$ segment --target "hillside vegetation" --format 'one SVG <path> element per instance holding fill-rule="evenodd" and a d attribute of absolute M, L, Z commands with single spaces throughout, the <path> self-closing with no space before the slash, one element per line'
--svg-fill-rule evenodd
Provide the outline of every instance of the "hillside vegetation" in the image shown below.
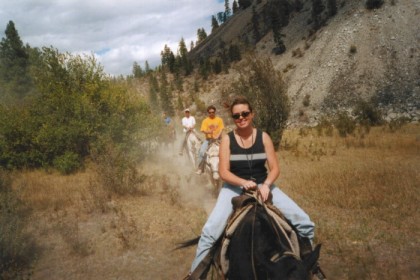
<path fill-rule="evenodd" d="M 282 72 L 288 84 L 288 94 L 292 102 L 291 123 L 301 122 L 313 125 L 318 122 L 320 113 L 334 113 L 341 110 L 351 110 L 361 100 L 372 102 L 375 107 L 379 107 L 388 121 L 402 117 L 415 121 L 419 121 L 420 91 L 418 82 L 420 78 L 420 66 L 419 35 L 418 31 L 420 7 L 418 2 L 411 0 L 399 1 L 386 1 L 380 8 L 370 10 L 366 8 L 365 1 L 337 1 L 337 14 L 328 18 L 327 4 L 324 0 L 324 10 L 321 15 L 322 25 L 316 28 L 314 26 L 312 1 L 302 1 L 302 8 L 298 11 L 293 10 L 293 1 L 290 1 L 290 14 L 286 25 L 281 30 L 286 51 L 280 55 L 273 55 L 273 49 L 276 45 L 272 32 L 264 21 L 264 7 L 272 1 L 259 1 L 256 11 L 260 11 L 260 28 L 265 35 L 254 45 L 248 40 L 243 40 L 244 34 L 252 38 L 252 9 L 248 8 L 236 14 L 191 53 L 194 57 L 212 52 L 216 57 L 221 52 L 220 45 L 239 44 L 248 46 L 243 48 L 244 52 L 251 49 L 261 56 L 269 56 L 278 71 Z M 233 66 L 226 78 L 215 77 L 219 86 L 202 94 L 211 95 L 213 99 L 227 86 L 226 82 L 235 79 L 235 66 Z"/>

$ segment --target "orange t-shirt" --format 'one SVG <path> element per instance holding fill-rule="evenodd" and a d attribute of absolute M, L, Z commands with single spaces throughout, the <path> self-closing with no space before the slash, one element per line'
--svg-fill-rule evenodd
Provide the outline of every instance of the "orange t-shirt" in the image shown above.
<path fill-rule="evenodd" d="M 212 119 L 208 117 L 205 119 L 203 121 L 201 125 L 201 129 L 200 129 L 202 132 L 210 130 L 214 132 L 211 134 L 210 134 L 205 133 L 206 139 L 216 139 L 220 136 L 221 132 L 224 128 L 224 124 L 222 119 L 221 118 L 216 116 L 216 117 Z"/>

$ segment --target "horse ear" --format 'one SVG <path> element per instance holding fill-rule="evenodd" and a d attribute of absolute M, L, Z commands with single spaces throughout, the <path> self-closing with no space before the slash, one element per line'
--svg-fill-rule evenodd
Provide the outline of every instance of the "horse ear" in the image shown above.
<path fill-rule="evenodd" d="M 310 254 L 309 256 L 305 258 L 303 262 L 305 266 L 308 270 L 313 270 L 315 267 L 319 258 L 320 254 L 321 245 L 319 243 L 315 248 Z"/>

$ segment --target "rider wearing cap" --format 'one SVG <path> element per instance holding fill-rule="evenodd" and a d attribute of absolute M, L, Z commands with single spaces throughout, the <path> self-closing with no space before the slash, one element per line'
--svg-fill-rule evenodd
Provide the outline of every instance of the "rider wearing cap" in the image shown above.
<path fill-rule="evenodd" d="M 187 138 L 189 134 L 190 133 L 194 133 L 194 129 L 196 122 L 195 118 L 194 117 L 190 115 L 190 109 L 188 108 L 187 107 L 184 111 L 185 115 L 182 119 L 181 121 L 182 123 L 183 131 L 185 134 L 185 136 L 180 149 L 179 154 L 180 155 L 184 154 L 183 153 L 183 151 L 187 142 Z"/>

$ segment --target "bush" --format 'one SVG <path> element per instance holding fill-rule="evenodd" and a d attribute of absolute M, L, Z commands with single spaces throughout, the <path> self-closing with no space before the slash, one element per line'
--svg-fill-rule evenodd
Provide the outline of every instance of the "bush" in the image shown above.
<path fill-rule="evenodd" d="M 22 105 L 7 108 L 0 106 L 0 166 L 10 169 L 17 168 L 25 168 L 54 167 L 66 174 L 80 168 L 84 159 L 90 156 L 92 150 L 100 151 L 102 139 L 107 139 L 119 146 L 137 151 L 138 142 L 155 137 L 159 132 L 159 127 L 147 103 L 135 93 L 130 93 L 126 85 L 107 78 L 93 57 L 73 56 L 69 54 L 62 54 L 53 49 L 43 48 L 39 55 L 37 64 L 33 66 L 32 73 L 38 92 L 32 96 L 30 101 Z"/>
<path fill-rule="evenodd" d="M 337 116 L 334 122 L 335 125 L 341 137 L 345 137 L 350 134 L 354 134 L 353 133 L 356 127 L 356 123 L 354 119 L 351 118 L 348 114 L 344 112 L 340 112 Z"/>
<path fill-rule="evenodd" d="M 354 112 L 356 116 L 357 121 L 362 125 L 367 126 L 371 126 L 380 125 L 384 122 L 383 121 L 382 115 L 380 111 L 370 103 L 363 101 L 359 101 L 356 106 Z"/>
<path fill-rule="evenodd" d="M 325 133 L 326 136 L 333 136 L 334 126 L 332 122 L 325 116 L 322 116 L 316 128 L 317 131 L 319 136 L 321 136 Z"/>
<path fill-rule="evenodd" d="M 82 163 L 79 155 L 73 152 L 67 151 L 62 155 L 57 157 L 53 160 L 53 165 L 60 173 L 65 174 L 69 174 L 74 172 L 78 170 L 82 165 Z"/>
<path fill-rule="evenodd" d="M 303 106 L 308 107 L 310 104 L 310 95 L 308 94 L 306 95 L 305 96 L 302 102 Z"/>
<path fill-rule="evenodd" d="M 144 181 L 145 177 L 139 174 L 138 170 L 136 168 L 136 162 L 134 157 L 128 154 L 120 147 L 115 146 L 112 142 L 108 142 L 99 154 L 94 154 L 93 159 L 96 165 L 96 171 L 100 184 L 107 192 L 119 195 L 134 194 L 138 193 L 140 184 Z"/>
<path fill-rule="evenodd" d="M 367 0 L 365 5 L 367 9 L 377 9 L 381 7 L 384 3 L 384 1 L 382 0 Z"/>
<path fill-rule="evenodd" d="M 391 132 L 395 132 L 401 128 L 403 126 L 408 123 L 409 123 L 409 119 L 405 117 L 401 117 L 390 121 L 388 124 L 389 129 Z"/>

